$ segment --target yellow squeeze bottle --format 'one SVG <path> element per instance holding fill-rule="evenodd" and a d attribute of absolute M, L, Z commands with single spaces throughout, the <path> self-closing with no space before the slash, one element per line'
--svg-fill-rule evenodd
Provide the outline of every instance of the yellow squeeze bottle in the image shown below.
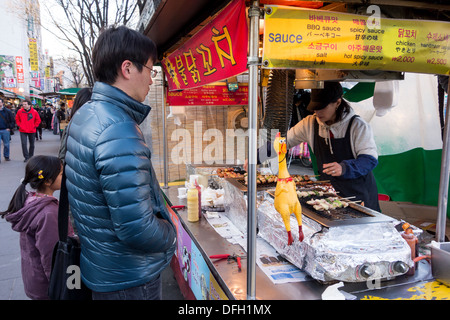
<path fill-rule="evenodd" d="M 191 222 L 197 222 L 199 219 L 199 204 L 198 191 L 195 187 L 193 188 L 188 189 L 187 196 L 188 216 L 188 221 Z"/>

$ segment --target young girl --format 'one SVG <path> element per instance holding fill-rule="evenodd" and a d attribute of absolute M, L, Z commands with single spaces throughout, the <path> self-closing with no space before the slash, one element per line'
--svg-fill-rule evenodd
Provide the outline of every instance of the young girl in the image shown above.
<path fill-rule="evenodd" d="M 52 194 L 61 187 L 62 169 L 61 162 L 58 157 L 38 155 L 29 159 L 25 169 L 25 176 L 21 184 L 17 189 L 6 211 L 0 213 L 11 224 L 14 231 L 20 232 L 21 266 L 25 292 L 30 299 L 49 299 L 47 294 L 52 260 L 53 249 L 58 240 L 58 200 Z M 35 191 L 27 192 L 26 187 L 28 183 Z"/>

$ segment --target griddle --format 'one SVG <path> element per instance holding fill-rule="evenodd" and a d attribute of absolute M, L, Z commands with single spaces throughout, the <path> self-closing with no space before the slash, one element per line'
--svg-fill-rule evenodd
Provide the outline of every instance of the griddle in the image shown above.
<path fill-rule="evenodd" d="M 345 208 L 339 208 L 328 210 L 319 211 L 314 209 L 313 206 L 306 202 L 312 199 L 321 199 L 331 197 L 329 196 L 336 197 L 342 201 L 347 201 L 338 195 L 332 195 L 328 193 L 324 193 L 324 196 L 313 195 L 306 197 L 299 197 L 299 200 L 302 207 L 302 214 L 303 214 L 313 220 L 326 227 L 334 227 L 346 225 L 364 224 L 386 222 L 393 221 L 394 219 L 383 214 L 360 205 L 356 203 L 349 203 L 349 206 Z M 311 191 L 315 188 L 306 188 L 304 189 L 297 189 L 297 191 Z M 274 197 L 275 190 L 267 190 L 267 193 Z"/>

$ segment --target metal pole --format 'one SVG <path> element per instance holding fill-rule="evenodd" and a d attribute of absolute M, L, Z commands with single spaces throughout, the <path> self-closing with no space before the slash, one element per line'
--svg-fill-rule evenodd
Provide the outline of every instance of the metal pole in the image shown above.
<path fill-rule="evenodd" d="M 449 128 L 450 120 L 450 96 L 449 98 L 450 90 L 450 80 L 449 82 L 447 94 L 446 117 L 444 131 L 442 154 L 441 167 L 440 181 L 439 190 L 438 211 L 436 231 L 436 242 L 444 242 L 445 240 L 446 219 L 448 199 L 450 167 L 450 132 Z"/>
<path fill-rule="evenodd" d="M 255 300 L 256 278 L 256 194 L 257 190 L 256 179 L 257 147 L 257 123 L 258 81 L 259 45 L 259 16 L 260 12 L 259 5 L 259 1 L 254 1 L 249 10 L 250 25 L 248 66 L 249 72 L 249 91 L 248 95 L 249 103 L 249 134 L 248 157 L 249 161 L 248 170 L 248 189 L 247 196 L 248 200 L 247 213 L 248 218 L 247 233 L 247 300 Z"/>
<path fill-rule="evenodd" d="M 164 184 L 163 189 L 168 189 L 168 162 L 167 151 L 168 145 L 167 147 L 166 130 L 166 112 L 165 91 L 165 75 L 163 71 L 162 76 L 162 109 L 163 119 L 162 123 L 163 127 L 163 146 L 164 176 Z"/>

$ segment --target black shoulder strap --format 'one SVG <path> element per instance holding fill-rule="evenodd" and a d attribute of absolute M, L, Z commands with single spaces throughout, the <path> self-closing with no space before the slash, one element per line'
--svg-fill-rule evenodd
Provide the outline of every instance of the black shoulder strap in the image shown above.
<path fill-rule="evenodd" d="M 63 168 L 63 173 L 61 183 L 60 195 L 58 213 L 58 225 L 59 237 L 60 241 L 67 241 L 68 227 L 68 216 L 69 212 L 68 195 L 66 184 L 65 164 Z"/>
<path fill-rule="evenodd" d="M 67 241 L 68 227 L 69 206 L 68 197 L 68 192 L 66 184 L 66 177 L 65 168 L 66 166 L 64 162 L 63 167 L 63 171 L 61 183 L 60 195 L 58 213 L 58 225 L 59 237 L 60 241 Z M 66 153 L 67 151 L 67 140 L 69 135 L 70 123 L 68 124 L 65 144 L 66 146 Z"/>
<path fill-rule="evenodd" d="M 347 128 L 345 136 L 349 136 L 350 135 L 350 131 L 353 121 L 356 117 L 360 117 L 358 115 L 354 115 L 350 120 Z"/>

